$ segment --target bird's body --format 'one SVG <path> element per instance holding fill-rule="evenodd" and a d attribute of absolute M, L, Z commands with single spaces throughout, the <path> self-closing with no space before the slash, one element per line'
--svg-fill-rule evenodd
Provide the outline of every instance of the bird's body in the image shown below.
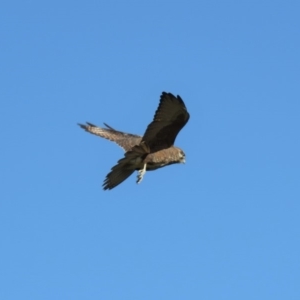
<path fill-rule="evenodd" d="M 103 186 L 105 190 L 113 188 L 122 182 L 132 174 L 136 169 L 138 172 L 138 177 L 137 184 L 141 181 L 145 172 L 153 170 L 176 163 L 185 163 L 185 153 L 179 148 L 174 146 L 173 144 L 178 133 L 188 120 L 189 115 L 183 102 L 179 96 L 176 97 L 169 93 L 163 92 L 161 97 L 160 104 L 157 110 L 153 121 L 149 124 L 143 137 L 138 135 L 121 132 L 116 130 L 104 123 L 106 128 L 98 127 L 90 123 L 83 124 L 79 124 L 80 127 L 91 133 L 115 142 L 125 150 L 125 154 L 112 169 L 105 179 Z"/>

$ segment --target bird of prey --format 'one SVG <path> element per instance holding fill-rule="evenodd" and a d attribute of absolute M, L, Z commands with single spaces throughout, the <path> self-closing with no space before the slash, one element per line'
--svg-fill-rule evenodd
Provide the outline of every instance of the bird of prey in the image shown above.
<path fill-rule="evenodd" d="M 188 121 L 190 116 L 183 101 L 179 95 L 176 97 L 170 93 L 162 92 L 159 105 L 157 109 L 153 120 L 148 126 L 143 136 L 121 132 L 116 130 L 104 123 L 105 128 L 98 127 L 90 123 L 82 124 L 77 124 L 82 128 L 88 132 L 117 143 L 121 147 L 125 150 L 124 156 L 111 170 L 104 181 L 103 186 L 104 190 L 108 190 L 112 189 L 121 183 L 131 175 L 135 170 L 138 171 L 137 183 L 140 183 L 146 171 L 155 170 L 162 167 L 177 163 L 185 163 L 185 153 L 179 148 L 174 146 L 174 142 L 179 132 L 185 125 Z"/>

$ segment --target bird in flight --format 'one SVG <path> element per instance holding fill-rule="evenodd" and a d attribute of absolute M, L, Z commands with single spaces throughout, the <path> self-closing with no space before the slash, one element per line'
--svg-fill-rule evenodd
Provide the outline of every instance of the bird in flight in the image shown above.
<path fill-rule="evenodd" d="M 170 93 L 162 92 L 159 105 L 155 113 L 153 121 L 149 124 L 143 136 L 121 132 L 116 130 L 104 123 L 104 128 L 98 127 L 90 123 L 82 124 L 77 124 L 86 131 L 114 142 L 124 149 L 125 154 L 111 170 L 104 181 L 103 186 L 103 190 L 110 190 L 117 186 L 130 176 L 135 170 L 138 171 L 137 183 L 140 183 L 146 171 L 155 170 L 162 167 L 177 163 L 185 163 L 185 153 L 179 148 L 174 146 L 175 139 L 179 132 L 185 125 L 188 121 L 190 116 L 183 101 L 179 95 L 176 97 Z"/>

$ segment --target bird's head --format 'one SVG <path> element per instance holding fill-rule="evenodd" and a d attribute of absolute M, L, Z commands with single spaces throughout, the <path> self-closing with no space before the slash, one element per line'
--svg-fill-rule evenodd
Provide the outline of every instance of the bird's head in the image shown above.
<path fill-rule="evenodd" d="M 177 149 L 179 150 L 178 153 L 179 163 L 185 163 L 186 162 L 185 158 L 185 154 L 181 149 Z"/>

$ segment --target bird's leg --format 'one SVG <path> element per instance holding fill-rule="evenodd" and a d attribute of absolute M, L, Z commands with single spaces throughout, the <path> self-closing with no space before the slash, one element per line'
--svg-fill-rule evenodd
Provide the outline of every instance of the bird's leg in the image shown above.
<path fill-rule="evenodd" d="M 138 172 L 137 181 L 136 183 L 139 184 L 141 182 L 146 171 L 146 168 L 147 164 L 145 163 L 142 170 L 141 168 Z"/>

